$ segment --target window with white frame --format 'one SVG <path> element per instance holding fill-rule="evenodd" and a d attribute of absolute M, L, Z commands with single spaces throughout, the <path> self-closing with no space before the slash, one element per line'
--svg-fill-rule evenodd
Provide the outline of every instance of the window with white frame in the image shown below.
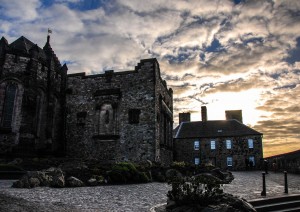
<path fill-rule="evenodd" d="M 200 142 L 198 141 L 194 141 L 194 150 L 199 150 L 200 146 Z"/>
<path fill-rule="evenodd" d="M 252 164 L 252 166 L 255 166 L 255 157 L 253 156 L 249 156 L 249 164 L 253 163 Z"/>
<path fill-rule="evenodd" d="M 233 160 L 231 156 L 227 157 L 227 166 L 233 166 Z"/>
<path fill-rule="evenodd" d="M 211 150 L 215 150 L 216 148 L 216 141 L 212 140 L 210 142 Z"/>
<path fill-rule="evenodd" d="M 195 157 L 194 161 L 195 165 L 199 165 L 200 163 L 200 158 L 199 157 Z"/>
<path fill-rule="evenodd" d="M 227 149 L 231 149 L 232 148 L 232 144 L 231 140 L 226 140 L 226 147 Z"/>
<path fill-rule="evenodd" d="M 248 146 L 249 148 L 253 148 L 254 144 L 253 146 L 253 139 L 248 139 Z"/>

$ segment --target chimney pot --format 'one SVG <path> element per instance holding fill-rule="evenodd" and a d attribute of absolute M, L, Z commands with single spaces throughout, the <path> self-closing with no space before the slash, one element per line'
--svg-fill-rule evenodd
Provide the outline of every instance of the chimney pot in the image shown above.
<path fill-rule="evenodd" d="M 179 113 L 179 124 L 181 124 L 183 122 L 190 122 L 191 121 L 190 117 L 190 113 Z"/>
<path fill-rule="evenodd" d="M 207 121 L 207 110 L 206 106 L 201 106 L 201 114 L 202 120 L 203 122 Z"/>

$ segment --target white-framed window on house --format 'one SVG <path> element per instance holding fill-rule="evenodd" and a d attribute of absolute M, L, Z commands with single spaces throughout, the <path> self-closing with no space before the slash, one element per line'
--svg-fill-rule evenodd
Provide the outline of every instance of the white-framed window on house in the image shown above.
<path fill-rule="evenodd" d="M 255 166 L 255 157 L 254 156 L 249 156 L 249 164 L 251 164 L 250 166 L 252 165 L 252 166 Z M 252 164 L 251 163 L 252 163 Z"/>
<path fill-rule="evenodd" d="M 226 139 L 226 147 L 227 149 L 231 149 L 232 147 L 232 141 L 228 139 L 227 141 Z"/>
<path fill-rule="evenodd" d="M 200 163 L 200 158 L 199 157 L 195 157 L 194 160 L 195 165 L 199 165 Z"/>
<path fill-rule="evenodd" d="M 216 141 L 212 140 L 210 142 L 211 150 L 215 150 L 216 148 Z"/>
<path fill-rule="evenodd" d="M 227 165 L 228 167 L 232 167 L 233 165 L 233 160 L 231 156 L 227 157 Z"/>
<path fill-rule="evenodd" d="M 194 150 L 199 150 L 200 148 L 200 142 L 198 141 L 194 141 Z"/>
<path fill-rule="evenodd" d="M 253 146 L 253 139 L 248 139 L 248 146 L 249 148 L 253 148 L 254 144 Z"/>

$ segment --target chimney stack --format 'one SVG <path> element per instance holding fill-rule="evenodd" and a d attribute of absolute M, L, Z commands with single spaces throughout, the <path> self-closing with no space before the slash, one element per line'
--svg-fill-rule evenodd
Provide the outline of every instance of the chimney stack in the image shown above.
<path fill-rule="evenodd" d="M 179 124 L 181 124 L 183 122 L 190 122 L 191 121 L 190 117 L 190 113 L 179 113 Z"/>
<path fill-rule="evenodd" d="M 207 110 L 206 106 L 201 106 L 201 114 L 202 120 L 203 122 L 207 121 Z"/>
<path fill-rule="evenodd" d="M 242 110 L 227 110 L 226 112 L 225 110 L 226 120 L 232 120 L 234 119 L 242 123 L 243 123 Z"/>

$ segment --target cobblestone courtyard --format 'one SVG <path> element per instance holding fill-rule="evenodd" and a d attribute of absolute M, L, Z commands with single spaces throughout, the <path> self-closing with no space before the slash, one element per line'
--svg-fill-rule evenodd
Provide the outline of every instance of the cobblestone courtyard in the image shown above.
<path fill-rule="evenodd" d="M 166 183 L 156 183 L 127 185 L 121 185 L 93 187 L 69 188 L 58 189 L 45 187 L 41 187 L 32 189 L 16 189 L 11 187 L 13 181 L 9 180 L 0 180 L 0 211 L 75 211 L 82 211 L 86 212 L 99 211 L 148 211 L 155 205 L 167 202 L 166 192 L 171 188 Z M 262 175 L 260 171 L 255 171 L 251 172 L 233 172 L 235 179 L 230 185 L 224 185 L 224 191 L 239 196 L 248 200 L 261 198 L 262 184 Z M 267 192 L 267 197 L 271 197 L 284 195 L 284 177 L 283 173 L 275 173 L 271 172 L 266 176 Z M 289 194 L 300 194 L 300 175 L 288 174 Z"/>

